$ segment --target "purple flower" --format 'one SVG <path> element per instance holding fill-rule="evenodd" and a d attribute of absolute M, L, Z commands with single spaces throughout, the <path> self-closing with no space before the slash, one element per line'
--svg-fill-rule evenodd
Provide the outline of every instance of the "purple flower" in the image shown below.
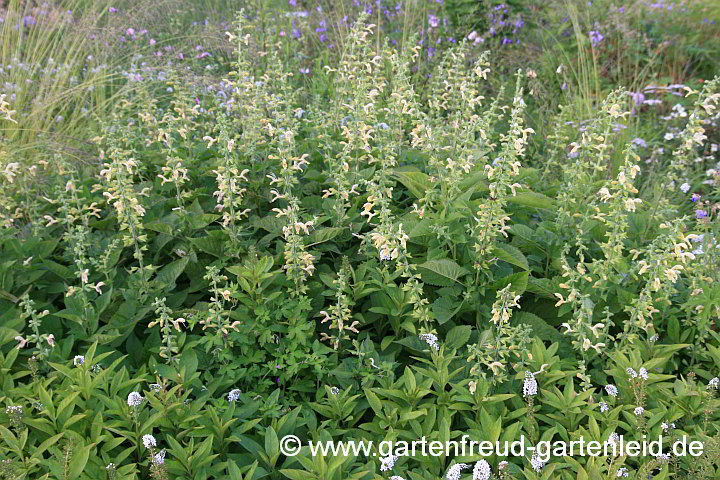
<path fill-rule="evenodd" d="M 300 70 L 299 70 L 301 74 L 309 74 L 310 72 L 310 68 L 300 68 Z"/>
<path fill-rule="evenodd" d="M 155 45 L 156 44 L 156 40 L 152 38 L 149 40 L 149 44 L 151 45 Z"/>
<path fill-rule="evenodd" d="M 698 219 L 702 219 L 707 217 L 708 216 L 705 210 L 701 210 L 699 209 L 695 211 L 696 218 Z"/>
<path fill-rule="evenodd" d="M 600 32 L 596 31 L 591 31 L 589 32 L 591 43 L 594 46 L 598 44 L 603 41 L 604 37 Z"/>
<path fill-rule="evenodd" d="M 633 139 L 632 142 L 634 144 L 644 148 L 647 148 L 647 144 L 645 140 L 641 138 L 638 137 L 638 138 Z"/>
<path fill-rule="evenodd" d="M 108 12 L 111 13 L 116 13 L 117 11 L 118 10 L 114 7 L 109 7 Z"/>
<path fill-rule="evenodd" d="M 36 21 L 34 17 L 27 15 L 29 16 L 25 16 L 23 20 L 24 26 L 27 27 L 32 26 L 36 24 Z"/>
<path fill-rule="evenodd" d="M 296 0 L 288 0 L 288 4 L 291 6 L 296 6 Z"/>
<path fill-rule="evenodd" d="M 129 28 L 126 30 L 126 34 L 129 36 L 133 36 L 135 33 L 134 29 L 133 28 Z"/>
<path fill-rule="evenodd" d="M 696 202 L 702 197 L 698 194 L 696 194 L 694 193 L 691 198 L 691 201 L 695 203 Z"/>
<path fill-rule="evenodd" d="M 639 105 L 643 103 L 645 101 L 645 97 L 643 93 L 639 92 L 631 92 L 630 94 L 635 104 L 635 105 Z"/>

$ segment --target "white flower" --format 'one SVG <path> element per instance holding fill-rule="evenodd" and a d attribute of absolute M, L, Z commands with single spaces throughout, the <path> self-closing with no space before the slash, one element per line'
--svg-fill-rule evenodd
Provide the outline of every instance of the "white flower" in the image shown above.
<path fill-rule="evenodd" d="M 405 480 L 404 478 L 396 475 L 392 476 L 391 476 L 389 480 Z"/>
<path fill-rule="evenodd" d="M 661 427 L 666 433 L 669 429 L 669 424 L 665 422 L 664 422 L 662 424 L 661 422 Z"/>
<path fill-rule="evenodd" d="M 240 397 L 241 392 L 242 393 L 240 389 L 232 389 L 228 394 L 228 400 L 229 402 L 233 402 L 237 401 Z"/>
<path fill-rule="evenodd" d="M 618 393 L 617 387 L 611 384 L 609 384 L 605 386 L 606 393 L 611 396 L 614 397 L 615 397 L 619 394 Z"/>
<path fill-rule="evenodd" d="M 632 378 L 636 378 L 637 377 L 637 373 L 634 369 L 630 368 L 629 367 L 626 371 L 628 375 Z"/>
<path fill-rule="evenodd" d="M 331 390 L 331 394 L 334 395 L 338 395 L 340 393 L 340 389 L 337 387 L 332 387 Z"/>
<path fill-rule="evenodd" d="M 642 407 L 636 407 L 634 410 L 634 412 L 636 416 L 640 416 L 644 414 L 644 408 Z"/>
<path fill-rule="evenodd" d="M 620 440 L 619 436 L 616 432 L 612 432 L 609 436 L 608 438 L 608 442 L 614 444 L 615 444 Z"/>
<path fill-rule="evenodd" d="M 380 470 L 383 471 L 388 471 L 392 469 L 393 468 L 398 457 L 393 455 L 389 455 L 389 456 L 382 458 L 381 459 L 381 465 Z"/>
<path fill-rule="evenodd" d="M 670 140 L 674 139 L 674 134 L 673 134 L 669 132 L 664 135 L 664 139 L 669 141 Z"/>
<path fill-rule="evenodd" d="M 153 461 L 156 465 L 160 465 L 164 464 L 164 461 L 166 452 L 164 449 L 154 455 L 153 460 Z"/>
<path fill-rule="evenodd" d="M 149 434 L 143 435 L 142 440 L 144 447 L 148 449 L 149 449 L 156 446 L 157 445 L 156 440 L 154 436 Z"/>
<path fill-rule="evenodd" d="M 134 407 L 138 406 L 143 402 L 144 398 L 137 392 L 132 392 L 128 395 L 127 402 L 130 407 Z"/>
<path fill-rule="evenodd" d="M 644 368 L 640 368 L 639 372 L 639 376 L 644 380 L 648 380 L 648 373 L 646 369 Z"/>
<path fill-rule="evenodd" d="M 720 388 L 720 378 L 716 377 L 713 377 L 708 383 L 708 387 L 711 388 L 717 389 Z"/>
<path fill-rule="evenodd" d="M 618 469 L 616 477 L 628 477 L 628 469 L 624 467 L 622 467 Z"/>
<path fill-rule="evenodd" d="M 686 193 L 690 190 L 691 186 L 691 185 L 687 183 L 683 183 L 680 187 L 680 190 L 684 193 Z"/>
<path fill-rule="evenodd" d="M 541 461 L 537 454 L 538 453 L 533 453 L 533 454 L 531 458 L 531 465 L 533 469 L 534 470 L 539 473 L 543 468 L 545 464 L 545 462 Z"/>
<path fill-rule="evenodd" d="M 473 480 L 489 480 L 491 473 L 491 468 L 487 461 L 483 459 L 478 461 L 475 465 L 473 471 Z"/>
<path fill-rule="evenodd" d="M 525 377 L 523 385 L 523 397 L 533 396 L 537 394 L 537 382 L 532 372 L 525 372 Z"/>
<path fill-rule="evenodd" d="M 508 462 L 506 461 L 501 461 L 498 465 L 498 469 L 501 470 L 505 469 L 508 465 Z"/>
<path fill-rule="evenodd" d="M 439 350 L 438 339 L 436 335 L 432 334 L 420 334 L 419 337 L 422 340 L 426 342 L 429 346 L 435 350 Z"/>
<path fill-rule="evenodd" d="M 603 413 L 609 410 L 609 407 L 607 403 L 603 401 L 601 402 L 600 403 L 600 412 Z"/>
<path fill-rule="evenodd" d="M 462 463 L 458 463 L 450 467 L 446 475 L 447 480 L 459 480 L 462 470 L 463 470 L 469 467 L 467 464 Z"/>
<path fill-rule="evenodd" d="M 79 366 L 84 365 L 85 361 L 84 356 L 82 355 L 76 355 L 73 360 L 73 364 L 76 366 Z"/>

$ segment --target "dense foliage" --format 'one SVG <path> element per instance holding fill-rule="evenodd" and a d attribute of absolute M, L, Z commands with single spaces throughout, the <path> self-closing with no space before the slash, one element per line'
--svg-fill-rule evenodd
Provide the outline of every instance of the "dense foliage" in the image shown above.
<path fill-rule="evenodd" d="M 193 21 L 199 35 L 183 41 L 180 19 L 148 32 L 129 5 L 94 4 L 39 6 L 14 1 L 4 12 L 0 160 L 0 478 L 315 479 L 508 479 L 717 478 L 720 473 L 720 248 L 719 77 L 712 78 L 718 61 L 703 49 L 719 40 L 714 20 L 703 18 L 700 37 L 676 37 L 665 4 L 614 6 L 610 23 L 595 20 L 609 5 L 514 2 L 507 5 L 458 0 L 417 5 L 347 2 L 317 7 L 290 2 L 246 2 L 233 21 Z M 465 434 L 475 441 L 599 441 L 663 439 L 665 453 L 682 437 L 704 443 L 701 456 L 557 456 L 543 460 L 529 449 L 520 455 L 391 455 L 377 450 L 381 441 L 459 441 Z M 312 455 L 307 445 L 295 457 L 281 454 L 281 440 L 289 434 L 306 441 L 374 441 L 373 453 Z M 709 3 L 673 5 L 679 17 L 691 23 L 714 7 Z M 554 42 L 536 64 L 520 61 L 544 42 Z M 98 43 L 83 35 L 89 21 L 97 31 Z M 114 59 L 107 48 L 126 52 Z"/>

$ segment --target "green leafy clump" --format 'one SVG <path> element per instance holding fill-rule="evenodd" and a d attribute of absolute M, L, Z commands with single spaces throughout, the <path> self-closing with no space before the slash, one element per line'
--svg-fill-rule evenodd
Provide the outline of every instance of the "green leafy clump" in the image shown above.
<path fill-rule="evenodd" d="M 84 162 L 58 150 L 36 158 L 15 156 L 16 136 L 0 136 L 0 401 L 0 478 L 311 479 L 513 479 L 716 478 L 720 470 L 720 377 L 718 208 L 717 165 L 720 78 L 684 91 L 693 102 L 669 108 L 667 133 L 651 141 L 628 137 L 627 129 L 656 128 L 619 84 L 575 119 L 571 107 L 539 115 L 536 71 L 529 67 L 504 73 L 491 52 L 477 53 L 472 38 L 455 42 L 428 64 L 413 39 L 396 45 L 381 35 L 367 10 L 351 20 L 338 51 L 317 60 L 323 67 L 301 75 L 287 53 L 290 39 L 274 34 L 287 18 L 261 2 L 239 12 L 222 48 L 235 55 L 215 71 L 166 64 L 167 72 L 117 88 L 107 114 L 85 126 L 93 161 Z M 617 442 L 662 438 L 663 456 L 542 454 L 551 442 Z M 525 442 L 525 451 L 485 455 L 450 451 L 431 456 L 384 450 L 383 442 L 461 442 L 465 437 L 476 442 Z M 363 442 L 369 450 L 313 453 L 307 442 Z M 457 25 L 481 25 L 462 16 L 476 11 L 471 2 L 447 2 Z M 678 455 L 671 448 L 682 438 L 704 444 L 700 456 Z M 19 117 L 4 95 L 0 103 L 4 126 Z M 286 451 L 289 434 L 304 445 L 293 456 Z M 421 63 L 433 73 L 426 80 L 416 75 Z"/>

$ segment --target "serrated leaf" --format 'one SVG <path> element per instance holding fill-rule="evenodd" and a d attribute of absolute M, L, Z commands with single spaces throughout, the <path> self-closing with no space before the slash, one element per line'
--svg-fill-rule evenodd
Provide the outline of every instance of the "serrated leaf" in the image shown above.
<path fill-rule="evenodd" d="M 513 196 L 507 197 L 507 202 L 524 206 L 541 209 L 553 209 L 555 202 L 552 198 L 537 192 L 526 191 L 528 192 L 520 192 Z"/>
<path fill-rule="evenodd" d="M 501 243 L 494 245 L 493 254 L 499 259 L 511 264 L 519 267 L 525 270 L 529 270 L 529 264 L 527 259 L 523 253 L 518 248 L 508 244 Z"/>
<path fill-rule="evenodd" d="M 431 285 L 440 286 L 451 286 L 460 283 L 459 278 L 470 273 L 468 270 L 462 267 L 452 260 L 448 259 L 440 259 L 436 260 L 431 260 L 417 266 L 422 278 L 422 281 Z"/>
<path fill-rule="evenodd" d="M 540 339 L 554 342 L 556 341 L 560 342 L 566 338 L 559 331 L 550 325 L 543 319 L 532 313 L 520 311 L 514 312 L 510 323 L 514 326 L 521 324 L 525 324 L 531 326 L 532 330 L 532 335 L 540 338 Z"/>
<path fill-rule="evenodd" d="M 422 198 L 427 190 L 432 186 L 428 175 L 417 170 L 411 170 L 395 169 L 391 175 L 407 188 L 410 193 L 416 198 Z"/>
<path fill-rule="evenodd" d="M 467 344 L 471 334 L 472 328 L 467 325 L 460 325 L 462 326 L 457 326 L 451 329 L 447 334 L 444 342 L 446 346 L 453 349 L 457 349 Z"/>

